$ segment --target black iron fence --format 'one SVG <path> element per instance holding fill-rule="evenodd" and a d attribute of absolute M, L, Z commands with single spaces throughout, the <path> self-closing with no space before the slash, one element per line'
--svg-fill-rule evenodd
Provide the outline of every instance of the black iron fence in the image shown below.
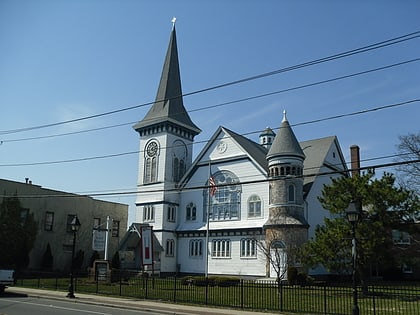
<path fill-rule="evenodd" d="M 113 272 L 105 277 L 96 275 L 75 277 L 75 292 L 130 297 L 138 299 L 145 299 L 165 301 L 175 303 L 182 303 L 208 305 L 251 310 L 266 310 L 272 312 L 289 312 L 319 314 L 351 314 L 353 299 L 351 283 L 329 283 L 325 282 L 302 285 L 290 285 L 268 280 L 242 280 L 230 278 L 203 278 L 183 277 L 157 278 L 137 273 Z M 420 284 L 413 282 L 400 283 L 392 282 L 374 282 L 358 288 L 360 315 L 384 315 L 393 314 L 416 315 L 420 314 Z M 66 277 L 46 277 L 42 275 L 32 276 L 25 276 L 18 280 L 17 285 L 22 286 L 66 291 L 70 280 Z"/>

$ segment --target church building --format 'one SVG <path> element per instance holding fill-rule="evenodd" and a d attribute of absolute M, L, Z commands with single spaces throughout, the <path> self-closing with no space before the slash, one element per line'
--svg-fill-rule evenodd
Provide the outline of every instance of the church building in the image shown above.
<path fill-rule="evenodd" d="M 299 262 L 293 257 L 293 251 L 314 235 L 315 226 L 323 223 L 323 218 L 330 213 L 322 208 L 317 198 L 325 185 L 334 177 L 347 176 L 347 167 L 336 136 L 299 142 L 290 125 L 285 112 L 279 112 L 280 129 L 276 133 L 268 127 L 260 134 L 259 144 L 221 125 L 193 161 L 193 149 L 194 137 L 202 131 L 191 119 L 183 103 L 175 26 L 172 31 L 155 102 L 143 119 L 133 126 L 139 137 L 139 159 L 136 210 L 136 221 L 132 228 L 151 227 L 153 234 L 153 269 L 162 274 L 172 274 L 179 271 L 184 274 L 229 275 L 257 277 L 274 277 L 285 274 L 288 266 L 299 266 Z M 141 268 L 145 253 L 139 250 L 136 241 L 130 246 L 126 246 L 125 250 L 138 251 L 133 255 L 135 263 L 132 267 Z M 127 233 L 127 238 L 136 236 L 140 244 L 140 233 Z"/>

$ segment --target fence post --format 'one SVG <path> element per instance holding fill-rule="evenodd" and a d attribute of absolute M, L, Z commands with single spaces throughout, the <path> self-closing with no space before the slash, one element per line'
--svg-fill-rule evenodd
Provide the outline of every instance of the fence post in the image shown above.
<path fill-rule="evenodd" d="M 279 279 L 278 283 L 280 298 L 280 311 L 283 311 L 283 285 L 281 281 Z"/>
<path fill-rule="evenodd" d="M 175 273 L 174 280 L 174 287 L 173 298 L 173 302 L 176 302 L 176 294 L 177 286 L 176 288 L 177 282 L 177 277 Z"/>
<path fill-rule="evenodd" d="M 148 279 L 149 277 L 144 278 L 146 279 L 145 284 L 145 299 L 147 299 L 148 295 Z"/>
<path fill-rule="evenodd" d="M 374 315 L 376 315 L 376 306 L 375 295 L 374 286 L 372 283 L 372 289 L 371 287 L 372 293 L 372 297 L 373 309 Z"/>
<path fill-rule="evenodd" d="M 96 288 L 96 294 L 98 294 L 99 290 L 99 280 L 98 273 L 98 269 L 96 269 L 95 272 Z"/>
<path fill-rule="evenodd" d="M 122 277 L 121 275 L 122 273 L 120 269 L 118 270 L 119 276 L 119 285 L 120 283 L 119 291 L 119 295 L 122 296 Z"/>
<path fill-rule="evenodd" d="M 205 305 L 208 305 L 208 288 L 209 286 L 208 277 L 206 277 L 205 286 L 206 286 L 205 293 Z"/>
<path fill-rule="evenodd" d="M 244 280 L 242 279 L 240 279 L 241 287 L 241 309 L 244 309 Z"/>
<path fill-rule="evenodd" d="M 323 288 L 324 296 L 324 314 L 326 315 L 327 313 L 327 285 L 328 284 L 324 283 L 324 290 Z"/>

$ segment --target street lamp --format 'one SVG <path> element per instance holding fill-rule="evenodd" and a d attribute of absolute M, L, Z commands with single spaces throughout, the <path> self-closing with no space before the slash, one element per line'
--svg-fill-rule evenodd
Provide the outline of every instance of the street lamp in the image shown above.
<path fill-rule="evenodd" d="M 358 204 L 352 202 L 346 210 L 346 214 L 347 220 L 351 223 L 352 227 L 352 258 L 353 266 L 352 270 L 353 290 L 353 304 L 352 315 L 359 315 L 358 299 L 357 286 L 357 280 L 356 276 L 357 268 L 357 254 L 356 250 L 357 246 L 356 231 L 355 231 L 357 223 L 360 218 L 360 213 L 359 209 Z"/>
<path fill-rule="evenodd" d="M 71 265 L 70 280 L 70 284 L 69 284 L 67 297 L 70 298 L 75 298 L 74 291 L 74 284 L 73 286 L 74 280 L 74 275 L 73 277 L 74 269 L 74 262 L 75 250 L 76 238 L 76 234 L 79 229 L 81 225 L 81 224 L 77 216 L 78 215 L 75 215 L 72 220 L 70 224 L 71 228 L 71 230 L 73 233 L 72 255 Z"/>

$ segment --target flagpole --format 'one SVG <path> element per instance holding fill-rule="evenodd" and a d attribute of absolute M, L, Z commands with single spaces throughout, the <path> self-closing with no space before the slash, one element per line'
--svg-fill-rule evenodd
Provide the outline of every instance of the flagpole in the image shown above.
<path fill-rule="evenodd" d="M 210 213 L 211 191 L 210 185 L 211 171 L 211 161 L 209 161 L 209 166 L 208 185 L 208 201 L 206 219 L 206 250 L 205 269 L 205 276 L 207 279 L 208 275 L 208 271 L 209 253 L 210 255 L 209 248 L 209 219 Z"/>

